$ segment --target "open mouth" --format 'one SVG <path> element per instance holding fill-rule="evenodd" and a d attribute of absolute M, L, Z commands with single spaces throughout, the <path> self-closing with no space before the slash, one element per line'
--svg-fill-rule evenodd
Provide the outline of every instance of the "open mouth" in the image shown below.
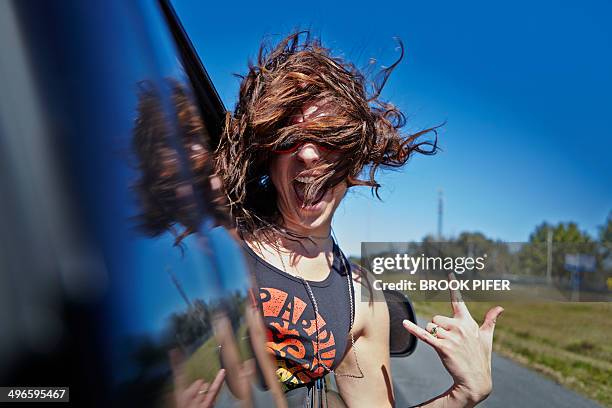
<path fill-rule="evenodd" d="M 305 192 L 309 184 L 313 183 L 315 179 L 314 177 L 297 177 L 293 182 L 293 186 L 297 199 L 298 203 L 300 207 L 305 209 L 309 209 L 316 206 L 322 199 L 326 192 L 326 189 L 320 189 L 312 201 L 306 204 L 305 201 Z"/>

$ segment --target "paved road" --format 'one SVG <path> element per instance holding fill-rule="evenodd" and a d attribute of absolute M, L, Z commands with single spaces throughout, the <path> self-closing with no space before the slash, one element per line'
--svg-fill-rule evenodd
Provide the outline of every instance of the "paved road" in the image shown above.
<path fill-rule="evenodd" d="M 589 408 L 601 406 L 566 389 L 541 375 L 517 364 L 506 358 L 494 354 L 492 363 L 494 386 L 493 393 L 479 406 L 490 408 L 529 408 L 533 407 L 576 408 Z M 392 358 L 392 370 L 398 408 L 411 406 L 427 400 L 447 390 L 452 383 L 452 379 L 446 372 L 437 355 L 429 345 L 420 342 L 414 354 L 407 358 Z"/>

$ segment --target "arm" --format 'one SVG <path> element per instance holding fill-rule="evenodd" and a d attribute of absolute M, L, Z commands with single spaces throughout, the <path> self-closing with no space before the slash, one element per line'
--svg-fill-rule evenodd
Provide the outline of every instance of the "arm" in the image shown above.
<path fill-rule="evenodd" d="M 350 408 L 394 407 L 393 391 L 391 381 L 389 346 L 389 315 L 387 305 L 381 292 L 375 292 L 373 301 L 369 300 L 369 292 L 359 277 L 354 275 L 355 300 L 355 318 L 353 329 L 355 340 L 356 356 L 350 346 L 342 362 L 336 370 L 336 381 L 341 397 Z M 360 369 L 363 374 L 363 378 L 355 378 L 344 376 L 344 374 L 360 376 Z M 362 291 L 367 298 L 362 301 Z"/>
<path fill-rule="evenodd" d="M 491 369 L 491 356 L 493 333 L 496 319 L 503 310 L 501 307 L 495 307 L 486 314 L 483 325 L 478 327 L 462 300 L 459 291 L 451 292 L 451 303 L 453 310 L 453 317 L 435 316 L 425 330 L 408 321 L 404 322 L 405 328 L 414 335 L 434 348 L 440 357 L 445 367 L 454 380 L 453 386 L 441 395 L 419 405 L 419 407 L 436 408 L 473 407 L 487 397 L 492 390 Z M 364 378 L 355 378 L 335 376 L 341 396 L 350 408 L 368 407 L 388 407 L 394 405 L 389 358 L 389 319 L 387 307 L 381 293 L 374 292 L 374 302 L 362 301 L 361 293 L 366 293 L 367 286 L 355 283 L 355 294 L 356 316 L 354 326 L 358 361 L 364 374 Z M 360 373 L 353 354 L 350 349 L 336 372 L 355 374 Z M 437 338 L 429 332 L 434 326 L 438 326 Z"/>

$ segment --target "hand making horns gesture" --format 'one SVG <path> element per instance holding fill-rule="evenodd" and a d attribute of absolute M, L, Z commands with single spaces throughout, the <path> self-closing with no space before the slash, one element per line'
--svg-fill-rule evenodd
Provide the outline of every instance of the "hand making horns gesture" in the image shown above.
<path fill-rule="evenodd" d="M 405 319 L 403 323 L 405 328 L 411 333 L 434 348 L 445 367 L 454 380 L 453 386 L 447 391 L 446 395 L 451 405 L 464 407 L 473 406 L 485 399 L 490 393 L 492 389 L 491 362 L 493 336 L 496 320 L 504 310 L 501 306 L 492 307 L 485 315 L 484 323 L 479 327 L 463 301 L 459 290 L 450 289 L 450 293 L 453 316 L 449 317 L 437 315 L 427 325 L 426 330 Z M 451 273 L 448 280 L 456 280 L 455 275 Z"/>

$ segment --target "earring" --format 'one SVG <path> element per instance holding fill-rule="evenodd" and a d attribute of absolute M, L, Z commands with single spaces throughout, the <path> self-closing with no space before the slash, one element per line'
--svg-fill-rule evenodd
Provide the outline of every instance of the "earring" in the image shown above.
<path fill-rule="evenodd" d="M 259 184 L 262 188 L 267 189 L 269 188 L 270 184 L 270 179 L 269 175 L 265 174 L 266 175 L 262 175 L 259 180 Z"/>

